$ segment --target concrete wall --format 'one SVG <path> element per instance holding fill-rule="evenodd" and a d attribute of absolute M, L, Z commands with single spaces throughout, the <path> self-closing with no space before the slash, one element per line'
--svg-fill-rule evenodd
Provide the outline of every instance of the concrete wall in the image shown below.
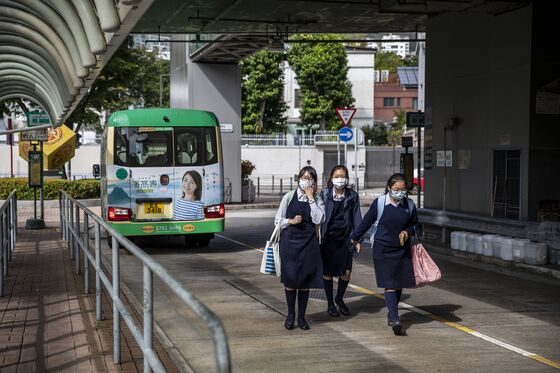
<path fill-rule="evenodd" d="M 347 53 L 349 70 L 348 71 L 348 78 L 352 85 L 352 94 L 355 100 L 354 106 L 357 110 L 352 120 L 352 127 L 360 127 L 373 124 L 374 110 L 373 104 L 374 98 L 374 59 L 375 55 L 373 50 L 366 51 L 358 50 L 348 50 Z"/>
<path fill-rule="evenodd" d="M 453 152 L 453 166 L 447 169 L 446 209 L 490 215 L 493 184 L 492 158 L 494 149 L 521 149 L 521 204 L 522 218 L 527 218 L 529 122 L 529 106 L 531 35 L 531 11 L 530 7 L 495 16 L 465 12 L 434 17 L 427 21 L 426 86 L 426 110 L 431 112 L 432 129 L 426 128 L 427 147 L 431 136 L 432 144 L 432 170 L 425 169 L 426 208 L 443 208 L 443 186 L 444 168 L 436 166 L 436 150 L 443 150 L 443 128 L 453 118 L 457 118 L 459 125 L 447 133 L 447 149 Z M 470 150 L 471 164 L 467 169 L 458 169 L 457 156 L 460 150 Z"/>
<path fill-rule="evenodd" d="M 259 177 L 263 180 L 270 180 L 271 176 L 287 178 L 292 177 L 300 171 L 300 147 L 282 146 L 277 147 L 271 146 L 245 146 L 241 148 L 241 158 L 252 162 L 256 167 L 252 173 L 251 178 L 255 179 Z M 320 179 L 328 177 L 330 173 L 330 167 L 325 173 L 324 166 L 324 151 L 336 151 L 336 147 L 301 147 L 301 167 L 307 165 L 306 161 L 310 160 L 312 165 L 316 170 Z M 354 180 L 355 174 L 352 170 L 352 167 L 355 163 L 355 154 L 353 150 L 353 146 L 348 146 L 348 166 L 351 180 Z M 365 165 L 365 147 L 358 147 L 358 165 Z M 365 167 L 363 170 L 359 166 L 358 176 L 361 188 L 363 184 Z M 341 155 L 343 151 L 343 147 L 341 147 Z"/>
<path fill-rule="evenodd" d="M 560 129 L 560 93 L 557 89 L 560 85 L 560 49 L 550 46 L 550 36 L 558 33 L 557 27 L 558 19 L 557 13 L 552 7 L 553 2 L 534 2 L 533 11 L 533 20 L 539 20 L 533 23 L 531 94 L 530 162 L 529 167 L 529 214 L 531 218 L 536 217 L 540 202 L 546 200 L 560 201 L 560 190 L 558 186 L 560 182 Z"/>

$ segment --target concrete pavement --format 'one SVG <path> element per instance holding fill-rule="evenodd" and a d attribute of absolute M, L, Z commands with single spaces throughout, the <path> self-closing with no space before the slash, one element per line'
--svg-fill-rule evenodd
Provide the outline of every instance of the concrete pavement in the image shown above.
<path fill-rule="evenodd" d="M 261 253 L 255 249 L 262 247 L 271 229 L 274 209 L 233 211 L 227 215 L 226 231 L 207 248 L 185 249 L 181 239 L 148 238 L 139 240 L 138 244 L 175 274 L 182 283 L 221 317 L 228 333 L 235 371 L 243 372 L 328 371 L 369 372 L 376 370 L 385 372 L 484 371 L 506 372 L 553 371 L 560 368 L 560 315 L 560 282 L 483 263 L 474 263 L 464 259 L 434 254 L 444 274 L 443 280 L 433 286 L 405 291 L 400 311 L 407 337 L 395 337 L 386 324 L 386 312 L 381 295 L 375 285 L 370 251 L 366 249 L 358 258 L 346 301 L 352 312 L 351 317 L 331 318 L 326 315 L 326 303 L 321 290 L 312 291 L 309 312 L 310 331 L 286 331 L 283 326 L 286 311 L 283 290 L 277 278 L 258 273 Z M 156 306 L 165 311 L 155 316 L 158 323 L 192 370 L 204 372 L 212 369 L 213 361 L 208 333 L 200 322 L 184 309 L 169 291 L 156 283 L 157 293 Z M 140 296 L 141 269 L 130 256 L 124 256 L 121 263 L 127 268 L 125 279 L 132 292 Z"/>

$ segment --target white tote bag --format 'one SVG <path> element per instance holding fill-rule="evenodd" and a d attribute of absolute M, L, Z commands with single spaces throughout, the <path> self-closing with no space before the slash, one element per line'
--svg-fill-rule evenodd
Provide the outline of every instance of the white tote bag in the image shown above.
<path fill-rule="evenodd" d="M 267 242 L 263 250 L 263 255 L 261 261 L 260 272 L 264 274 L 280 276 L 281 272 L 280 267 L 279 244 L 280 232 L 280 226 L 278 223 L 275 228 L 270 238 Z"/>

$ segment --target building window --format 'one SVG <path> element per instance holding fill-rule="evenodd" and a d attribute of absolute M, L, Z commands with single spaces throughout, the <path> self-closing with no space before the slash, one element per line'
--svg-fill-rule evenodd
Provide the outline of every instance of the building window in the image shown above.
<path fill-rule="evenodd" d="M 383 106 L 386 107 L 393 107 L 394 105 L 394 98 L 392 97 L 384 97 L 383 100 Z"/>
<path fill-rule="evenodd" d="M 412 103 L 413 111 L 417 111 L 418 109 L 418 98 L 414 97 L 412 100 Z"/>
<path fill-rule="evenodd" d="M 295 89 L 294 94 L 294 108 L 300 108 L 300 89 Z"/>
<path fill-rule="evenodd" d="M 401 105 L 401 98 L 399 98 L 401 97 L 397 98 L 397 107 L 400 107 Z"/>

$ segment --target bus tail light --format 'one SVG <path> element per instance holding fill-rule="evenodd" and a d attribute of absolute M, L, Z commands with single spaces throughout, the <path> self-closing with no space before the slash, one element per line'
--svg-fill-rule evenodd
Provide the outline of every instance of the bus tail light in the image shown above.
<path fill-rule="evenodd" d="M 205 216 L 205 218 L 223 218 L 225 215 L 225 208 L 224 204 L 218 204 L 220 205 L 216 205 L 206 206 L 204 210 Z"/>
<path fill-rule="evenodd" d="M 127 208 L 115 207 L 109 207 L 108 210 L 108 220 L 111 221 L 130 221 L 131 219 L 132 213 L 131 209 Z"/>

